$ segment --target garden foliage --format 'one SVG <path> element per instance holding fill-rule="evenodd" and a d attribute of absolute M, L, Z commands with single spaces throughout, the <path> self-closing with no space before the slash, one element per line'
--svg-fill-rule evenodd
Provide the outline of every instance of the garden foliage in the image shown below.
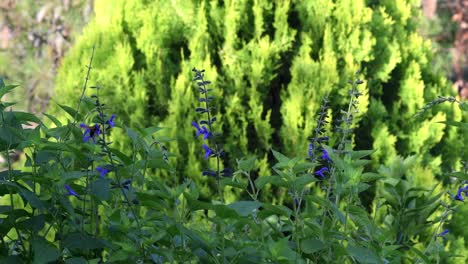
<path fill-rule="evenodd" d="M 428 263 L 466 260 L 462 238 L 456 237 L 445 228 L 459 201 L 463 202 L 468 192 L 468 167 L 465 161 L 463 170 L 452 174 L 460 187 L 456 195 L 431 187 L 421 186 L 406 176 L 417 163 L 417 156 L 395 159 L 387 165 L 382 164 L 376 173 L 366 170 L 372 150 L 354 150 L 351 141 L 354 117 L 358 110 L 362 93 L 359 88 L 364 82 L 358 78 L 350 83 L 348 107 L 339 112 L 340 120 L 335 136 L 338 144 L 328 144 L 330 135 L 327 131 L 328 99 L 323 100 L 314 135 L 310 140 L 307 158 L 297 156 L 292 158 L 272 149 L 275 162 L 272 175 L 254 178 L 252 173 L 260 163 L 255 156 L 239 157 L 233 177 L 220 167 L 220 158 L 226 155 L 216 140 L 222 135 L 214 130 L 216 119 L 212 83 L 204 77 L 204 71 L 193 69 L 201 106 L 196 111 L 207 116 L 201 122 L 191 122 L 203 144 L 197 142 L 197 156 L 218 161 L 215 169 L 206 169 L 203 174 L 216 183 L 217 193 L 208 200 L 204 199 L 196 183 L 188 179 L 180 185 L 149 177 L 154 170 L 166 170 L 171 176 L 178 173 L 168 163 L 172 156 L 158 135 L 162 129 L 158 127 L 130 129 L 101 101 L 100 88 L 93 86 L 91 97 L 84 96 L 91 68 L 90 63 L 82 95 L 76 108 L 60 105 L 67 118 L 66 125 L 52 115 L 45 114 L 52 123 L 49 127 L 32 114 L 6 109 L 15 103 L 1 101 L 0 149 L 7 158 L 8 169 L 0 173 L 1 211 L 1 235 L 0 259 L 2 263 L 54 263 L 228 263 Z M 119 151 L 110 140 L 110 134 L 119 131 L 127 136 L 132 144 L 128 154 Z M 288 194 L 284 203 L 276 203 L 258 194 L 269 191 L 268 186 L 274 186 Z M 358 195 L 373 186 L 378 192 L 369 214 Z M 224 190 L 229 186 L 249 195 L 247 199 L 225 202 Z M 9 157 L 12 150 L 23 150 L 26 156 L 22 169 L 15 169 Z M 0 97 L 14 89 L 0 81 Z M 450 122 L 454 126 L 466 130 L 466 123 Z M 467 104 L 452 100 L 466 113 Z M 34 128 L 27 127 L 32 121 L 40 125 Z"/>

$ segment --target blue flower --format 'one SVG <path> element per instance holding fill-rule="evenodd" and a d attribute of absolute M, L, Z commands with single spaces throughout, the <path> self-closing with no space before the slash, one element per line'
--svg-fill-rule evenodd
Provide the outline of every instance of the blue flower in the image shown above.
<path fill-rule="evenodd" d="M 217 173 L 215 171 L 211 170 L 206 170 L 202 172 L 203 177 L 204 176 L 207 176 L 216 177 Z"/>
<path fill-rule="evenodd" d="M 327 136 L 323 136 L 325 137 L 321 137 L 317 139 L 318 142 L 327 141 L 329 140 L 329 137 Z"/>
<path fill-rule="evenodd" d="M 99 136 L 101 134 L 100 125 L 98 124 L 93 125 L 95 126 L 87 126 L 87 125 L 82 123 L 80 126 L 81 128 L 85 128 L 85 131 L 83 135 L 83 141 L 86 142 L 90 139 L 93 139 L 93 142 L 95 142 L 95 137 Z"/>
<path fill-rule="evenodd" d="M 329 162 L 331 162 L 331 160 L 326 149 L 323 149 L 323 156 L 322 154 L 321 158 Z"/>
<path fill-rule="evenodd" d="M 446 229 L 444 231 L 437 235 L 440 236 L 444 236 L 450 232 L 448 231 L 450 230 Z"/>
<path fill-rule="evenodd" d="M 192 122 L 192 126 L 193 126 L 197 129 L 196 136 L 197 137 L 202 134 L 204 135 L 204 140 L 208 139 L 212 134 L 210 133 L 206 127 L 207 126 L 202 126 L 201 129 L 197 122 Z"/>
<path fill-rule="evenodd" d="M 458 188 L 460 189 L 458 190 L 456 196 L 453 198 L 456 200 L 462 201 L 463 203 L 464 199 L 462 195 L 462 193 L 465 193 L 465 197 L 467 195 L 468 189 L 468 185 L 462 188 Z"/>
<path fill-rule="evenodd" d="M 316 174 L 314 175 L 321 177 L 323 179 L 327 177 L 323 174 L 326 172 L 328 172 L 328 168 L 326 167 L 324 167 L 322 168 L 314 173 Z"/>
<path fill-rule="evenodd" d="M 69 195 L 73 196 L 78 197 L 78 195 L 69 185 L 65 185 L 65 187 L 67 190 Z"/>
<path fill-rule="evenodd" d="M 100 177 L 103 178 L 104 176 L 110 172 L 110 170 L 108 170 L 99 166 L 97 168 L 96 166 L 96 171 L 100 172 Z"/>
<path fill-rule="evenodd" d="M 115 126 L 114 119 L 116 116 L 115 114 L 112 114 L 110 118 L 107 122 L 111 128 Z"/>
<path fill-rule="evenodd" d="M 213 150 L 209 148 L 206 144 L 203 144 L 203 147 L 205 151 L 205 159 L 207 159 L 212 155 L 214 154 Z"/>

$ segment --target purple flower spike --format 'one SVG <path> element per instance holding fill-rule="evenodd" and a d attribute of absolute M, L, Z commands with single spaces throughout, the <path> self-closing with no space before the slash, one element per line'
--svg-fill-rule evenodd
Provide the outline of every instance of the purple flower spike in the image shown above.
<path fill-rule="evenodd" d="M 321 177 L 323 179 L 324 179 L 327 177 L 323 174 L 326 172 L 328 172 L 328 168 L 326 167 L 324 167 L 322 168 L 314 173 L 316 174 L 314 175 Z"/>
<path fill-rule="evenodd" d="M 326 149 L 323 149 L 323 156 L 322 154 L 321 158 L 329 162 L 331 162 L 331 160 Z"/>
<path fill-rule="evenodd" d="M 69 185 L 65 185 L 65 187 L 67 190 L 69 195 L 73 196 L 78 197 L 78 195 Z"/>
<path fill-rule="evenodd" d="M 308 152 L 308 156 L 311 158 L 313 155 L 313 149 L 314 147 L 312 143 L 309 144 Z"/>
<path fill-rule="evenodd" d="M 207 126 L 203 126 L 200 128 L 199 124 L 196 122 L 192 122 L 192 126 L 193 126 L 197 129 L 196 136 L 197 137 L 202 134 L 205 141 L 207 139 L 211 136 L 211 134 L 206 127 Z"/>
<path fill-rule="evenodd" d="M 213 154 L 213 150 L 208 147 L 207 145 L 203 144 L 203 147 L 205 151 L 205 159 L 207 159 Z"/>
<path fill-rule="evenodd" d="M 110 171 L 104 168 L 98 166 L 97 168 L 96 166 L 96 172 L 97 170 L 100 174 L 100 177 L 103 178 L 104 178 L 104 176 L 110 172 Z"/>
<path fill-rule="evenodd" d="M 115 126 L 114 119 L 116 117 L 115 113 L 114 115 L 113 113 L 108 121 L 109 126 L 112 128 Z"/>

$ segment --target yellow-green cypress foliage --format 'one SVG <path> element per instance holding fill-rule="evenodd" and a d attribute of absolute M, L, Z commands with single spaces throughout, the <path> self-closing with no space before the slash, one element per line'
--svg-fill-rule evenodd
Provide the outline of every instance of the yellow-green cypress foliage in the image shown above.
<path fill-rule="evenodd" d="M 356 70 L 360 69 L 366 84 L 359 87 L 364 95 L 359 100 L 359 113 L 354 120 L 356 127 L 353 144 L 362 149 L 376 148 L 372 164 L 387 163 L 396 156 L 425 153 L 418 158 L 421 163 L 418 173 L 430 171 L 432 180 L 443 168 L 455 168 L 460 156 L 451 151 L 450 147 L 463 148 L 464 142 L 457 142 L 460 131 L 435 122 L 447 120 L 460 120 L 462 116 L 456 107 L 442 106 L 427 114 L 427 119 L 417 121 L 412 117 L 423 105 L 438 95 L 446 95 L 451 91 L 445 81 L 432 71 L 430 60 L 431 46 L 417 34 L 417 1 L 402 0 L 396 1 L 333 0 L 313 1 L 285 0 L 190 0 L 180 1 L 102 0 L 96 2 L 94 20 L 90 23 L 65 60 L 58 76 L 56 89 L 60 102 L 76 102 L 92 46 L 96 44 L 96 53 L 90 83 L 102 87 L 100 94 L 122 123 L 131 127 L 164 126 L 166 135 L 174 138 L 168 149 L 177 156 L 173 160 L 176 166 L 179 180 L 188 177 L 200 182 L 211 182 L 201 177 L 201 168 L 206 167 L 200 141 L 194 140 L 194 130 L 190 123 L 199 119 L 194 110 L 197 105 L 198 92 L 192 81 L 191 68 L 206 69 L 206 79 L 211 81 L 218 108 L 216 129 L 223 129 L 224 147 L 230 156 L 231 166 L 235 166 L 235 159 L 252 152 L 259 157 L 260 176 L 268 173 L 268 152 L 271 147 L 279 149 L 289 155 L 307 155 L 307 140 L 316 124 L 315 120 L 323 95 L 329 93 L 334 116 L 338 117 L 337 111 L 344 106 L 349 98 L 347 80 L 352 78 Z M 121 135 L 114 133 L 115 146 L 128 151 L 128 145 Z M 332 125 L 336 125 L 336 118 L 332 118 Z M 333 141 L 333 131 L 329 131 Z"/>

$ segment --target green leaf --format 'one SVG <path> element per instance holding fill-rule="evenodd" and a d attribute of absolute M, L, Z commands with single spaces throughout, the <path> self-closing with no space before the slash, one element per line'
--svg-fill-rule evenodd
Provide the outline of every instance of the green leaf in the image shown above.
<path fill-rule="evenodd" d="M 214 210 L 215 211 L 217 216 L 224 219 L 231 218 L 236 218 L 239 216 L 236 210 L 232 209 L 229 207 L 225 205 L 219 204 L 220 205 L 215 205 L 213 206 Z"/>
<path fill-rule="evenodd" d="M 325 243 L 320 240 L 311 238 L 310 239 L 306 239 L 301 241 L 300 246 L 302 251 L 308 254 L 312 254 L 316 252 L 326 248 L 326 247 Z"/>
<path fill-rule="evenodd" d="M 45 225 L 45 221 L 46 215 L 42 214 L 41 215 L 37 215 L 33 216 L 32 217 L 27 219 L 23 222 L 26 227 L 34 232 L 38 232 L 43 229 Z"/>
<path fill-rule="evenodd" d="M 420 259 L 423 259 L 425 263 L 432 263 L 429 258 L 425 255 L 419 250 L 415 247 L 413 246 L 412 248 L 411 246 L 411 250 L 418 255 Z"/>
<path fill-rule="evenodd" d="M 290 217 L 292 213 L 292 210 L 282 205 L 274 205 L 266 203 L 265 202 L 262 206 L 263 210 L 262 210 L 258 213 L 259 217 L 263 218 L 263 219 L 269 216 L 274 214 L 283 216 Z"/>
<path fill-rule="evenodd" d="M 201 210 L 206 210 L 213 209 L 213 204 L 192 199 L 187 193 L 184 193 L 184 196 L 187 200 L 188 205 L 190 209 L 194 211 Z"/>
<path fill-rule="evenodd" d="M 8 93 L 15 88 L 19 86 L 17 85 L 6 85 L 4 84 L 2 79 L 0 79 L 1 80 L 0 89 L 0 99 L 6 94 Z M 4 85 L 1 85 L 2 84 Z"/>
<path fill-rule="evenodd" d="M 34 122 L 40 124 L 43 122 L 33 114 L 25 112 L 14 111 L 13 113 L 18 121 L 18 122 L 23 123 Z"/>
<path fill-rule="evenodd" d="M 459 105 L 460 110 L 465 111 L 463 112 L 468 112 L 468 103 L 466 102 L 460 102 Z"/>
<path fill-rule="evenodd" d="M 57 127 L 61 127 L 62 125 L 62 124 L 58 119 L 53 116 L 46 113 L 43 113 L 43 115 L 49 118 L 56 126 Z"/>
<path fill-rule="evenodd" d="M 37 239 L 32 242 L 32 244 L 34 252 L 34 259 L 33 263 L 36 264 L 40 264 L 52 262 L 56 260 L 57 260 L 60 255 L 60 254 L 57 248 L 44 239 Z"/>
<path fill-rule="evenodd" d="M 234 180 L 233 178 L 224 178 L 220 180 L 220 183 L 221 187 L 230 186 L 245 190 L 244 189 L 247 187 L 247 182 L 245 181 Z"/>
<path fill-rule="evenodd" d="M 85 258 L 79 257 L 73 257 L 65 260 L 65 264 L 88 264 L 88 263 Z"/>
<path fill-rule="evenodd" d="M 110 180 L 108 179 L 104 179 L 100 178 L 98 179 L 92 183 L 91 191 L 99 200 L 103 201 L 107 201 L 110 197 Z"/>
<path fill-rule="evenodd" d="M 382 179 L 386 178 L 385 177 L 377 173 L 368 172 L 361 174 L 361 181 L 364 182 L 374 181 Z"/>
<path fill-rule="evenodd" d="M 306 185 L 312 183 L 312 182 L 316 182 L 319 180 L 314 177 L 310 175 L 306 175 L 298 177 L 294 180 L 293 185 L 297 190 L 302 190 Z"/>
<path fill-rule="evenodd" d="M 262 176 L 264 177 L 260 177 L 255 180 L 255 186 L 260 189 L 261 189 L 267 184 L 271 184 L 275 186 L 287 186 L 287 182 L 280 177 L 276 176 Z"/>
<path fill-rule="evenodd" d="M 233 209 L 241 216 L 247 216 L 251 214 L 256 210 L 262 205 L 260 202 L 254 201 L 237 201 L 239 202 L 235 202 L 228 205 L 229 208 Z"/>
<path fill-rule="evenodd" d="M 371 250 L 370 249 L 359 246 L 348 246 L 347 250 L 349 255 L 355 259 L 356 259 L 358 263 L 373 264 L 380 264 L 381 262 L 379 258 L 376 253 Z"/>
<path fill-rule="evenodd" d="M 74 109 L 68 106 L 60 104 L 57 104 L 60 108 L 70 115 L 74 120 L 76 115 L 76 120 L 83 120 L 83 118 L 81 114 L 77 113 L 78 112 Z"/>
<path fill-rule="evenodd" d="M 163 200 L 157 194 L 145 192 L 136 192 L 136 197 L 137 195 L 138 200 L 142 206 L 146 206 L 151 208 L 153 210 L 157 210 L 161 211 L 166 209 L 168 207 L 167 203 Z"/>
<path fill-rule="evenodd" d="M 163 128 L 155 126 L 151 126 L 153 127 L 148 127 L 142 130 L 142 136 L 145 137 L 152 135 L 157 132 L 163 129 Z"/>
<path fill-rule="evenodd" d="M 90 250 L 95 249 L 104 248 L 106 243 L 102 240 L 98 239 L 82 234 L 78 233 L 68 235 L 63 242 L 65 247 L 73 249 Z"/>
<path fill-rule="evenodd" d="M 256 160 L 257 159 L 255 156 L 251 156 L 249 157 L 245 157 L 238 161 L 238 167 L 242 170 L 248 172 L 254 169 Z"/>
<path fill-rule="evenodd" d="M 132 164 L 132 159 L 125 154 L 118 150 L 113 148 L 109 148 L 112 153 L 113 154 L 117 156 L 125 165 L 129 165 Z"/>
<path fill-rule="evenodd" d="M 44 202 L 37 197 L 34 193 L 30 191 L 25 189 L 21 189 L 20 192 L 21 195 L 28 201 L 32 208 L 43 209 L 45 208 L 45 206 Z"/>
<path fill-rule="evenodd" d="M 272 149 L 271 150 L 274 156 L 277 160 L 279 162 L 286 162 L 286 163 L 290 161 L 290 159 L 284 155 Z"/>
<path fill-rule="evenodd" d="M 357 151 L 352 151 L 350 152 L 351 158 L 355 160 L 360 159 L 364 157 L 369 156 L 375 152 L 377 151 L 375 150 L 359 150 Z"/>

